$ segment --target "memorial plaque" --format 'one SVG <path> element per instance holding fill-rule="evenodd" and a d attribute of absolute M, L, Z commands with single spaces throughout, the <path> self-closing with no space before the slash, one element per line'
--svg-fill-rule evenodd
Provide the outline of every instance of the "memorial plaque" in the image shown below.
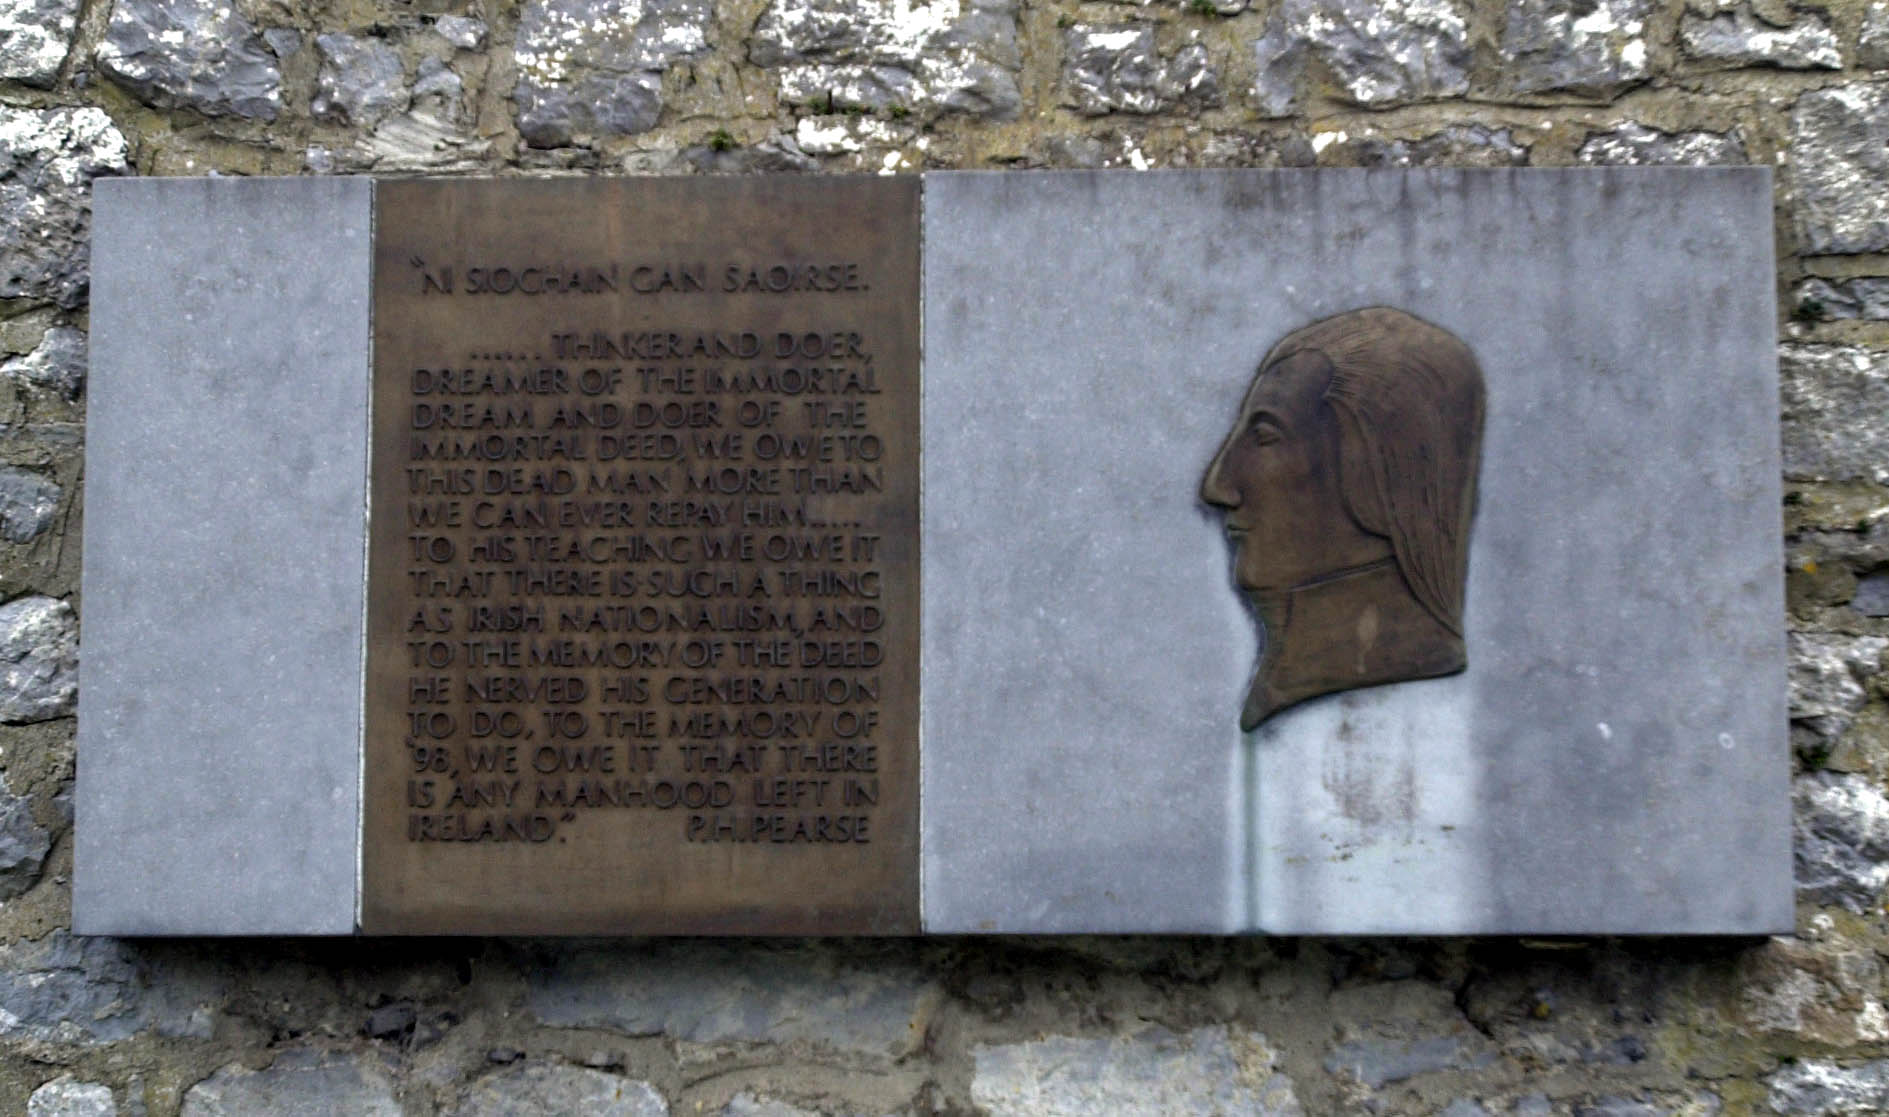
<path fill-rule="evenodd" d="M 81 934 L 772 933 L 1767 934 L 1793 926 L 1771 179 L 1766 168 L 1379 170 L 931 173 L 919 179 L 102 180 L 95 200 L 74 929 Z"/>
<path fill-rule="evenodd" d="M 367 933 L 910 933 L 918 930 L 918 182 L 908 178 L 388 182 L 377 187 L 361 930 Z"/>

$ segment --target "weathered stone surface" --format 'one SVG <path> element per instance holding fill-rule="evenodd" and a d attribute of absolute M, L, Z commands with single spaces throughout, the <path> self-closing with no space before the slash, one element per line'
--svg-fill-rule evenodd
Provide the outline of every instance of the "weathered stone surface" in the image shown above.
<path fill-rule="evenodd" d="M 990 119 L 1014 119 L 1022 104 L 1016 76 L 1023 62 L 1017 36 L 1017 0 L 971 0 L 961 6 L 956 0 L 773 0 L 758 22 L 748 51 L 751 61 L 779 71 L 780 98 L 789 104 L 831 108 L 900 109 L 930 114 L 952 112 Z"/>
<path fill-rule="evenodd" d="M 1434 1035 L 1451 1035 L 1463 1041 L 1472 1060 L 1490 1049 L 1521 1061 L 1539 1074 L 1547 1068 L 1627 1068 L 1647 1061 L 1650 1051 L 1641 1033 L 1656 1006 L 1651 988 L 1624 989 L 1609 983 L 1606 996 L 1597 1003 L 1576 975 L 1550 967 L 1524 967 L 1474 978 L 1466 989 L 1447 1001 L 1432 1000 L 1426 1009 L 1416 995 L 1401 994 L 1415 1005 L 1393 1004 L 1394 1018 L 1429 1019 L 1428 1030 Z M 1450 1031 L 1452 1007 L 1473 1023 L 1478 1032 Z"/>
<path fill-rule="evenodd" d="M 1889 617 L 1889 573 L 1875 573 L 1859 578 L 1850 603 L 1852 608 L 1858 612 L 1870 617 Z"/>
<path fill-rule="evenodd" d="M 334 32 L 317 36 L 316 45 L 323 60 L 318 77 L 318 86 L 310 107 L 315 116 L 340 124 L 371 128 L 388 116 L 405 109 L 409 101 L 404 69 L 398 53 L 385 41 Z"/>
<path fill-rule="evenodd" d="M 1144 24 L 1091 25 L 1079 24 L 1066 30 L 1064 40 L 1063 84 L 1076 108 L 1088 116 L 1117 112 L 1148 114 L 1163 111 L 1183 102 L 1206 106 L 1219 102 L 1218 84 L 1203 47 L 1192 43 L 1166 58 L 1157 53 L 1153 26 Z"/>
<path fill-rule="evenodd" d="M 984 1045 L 973 1048 L 975 1067 L 970 1092 L 975 1103 L 993 1113 L 1021 1117 L 1081 1117 L 1088 1114 L 1235 1113 L 1269 1117 L 1303 1114 L 1290 1079 L 1278 1069 L 1264 1037 L 1215 1026 L 1178 1034 L 1156 1026 L 1137 1033 L 1104 1038 L 1057 1037 L 1002 1045 Z"/>
<path fill-rule="evenodd" d="M 1319 155 L 1307 138 L 1294 132 L 1275 133 L 1241 130 L 1212 136 L 1202 148 L 1199 161 L 1205 167 L 1248 167 L 1267 168 L 1316 166 Z M 1092 168 L 1107 165 L 1108 149 L 1098 142 L 1078 137 L 1056 137 L 1046 145 L 1051 153 L 1067 155 L 1056 164 Z"/>
<path fill-rule="evenodd" d="M 418 65 L 416 78 L 411 89 L 411 100 L 416 103 L 431 101 L 437 108 L 438 114 L 445 118 L 457 121 L 464 116 L 464 84 L 459 75 L 444 62 L 433 58 L 424 58 Z"/>
<path fill-rule="evenodd" d="M 31 353 L 0 362 L 0 376 L 52 390 L 70 400 L 75 400 L 83 389 L 86 370 L 86 334 L 70 327 L 57 326 L 47 329 L 39 345 Z"/>
<path fill-rule="evenodd" d="M 1294 31 L 1286 26 L 1283 7 L 1277 16 L 1269 22 L 1263 34 L 1252 43 L 1255 67 L 1254 101 L 1262 116 L 1283 117 L 1291 114 L 1298 102 L 1304 77 L 1306 52 Z"/>
<path fill-rule="evenodd" d="M 1859 83 L 1812 91 L 1800 96 L 1793 107 L 1789 155 L 1800 249 L 1810 253 L 1849 253 L 1881 251 L 1889 247 L 1889 192 L 1879 188 L 1889 173 L 1889 85 Z"/>
<path fill-rule="evenodd" d="M 1576 154 L 1580 162 L 1589 165 L 1738 165 L 1750 162 L 1744 144 L 1736 129 L 1722 134 L 1703 131 L 1665 132 L 1630 122 L 1614 130 L 1590 134 Z"/>
<path fill-rule="evenodd" d="M 50 835 L 33 819 L 31 799 L 0 791 L 0 900 L 9 899 L 26 891 L 38 881 L 50 846 Z"/>
<path fill-rule="evenodd" d="M 1467 91 L 1471 55 L 1466 20 L 1449 0 L 1284 0 L 1253 45 L 1258 72 L 1256 95 L 1263 113 L 1279 117 L 1292 109 L 1307 52 L 1321 60 L 1339 83 L 1341 96 L 1360 105 L 1378 106 L 1450 96 Z"/>
<path fill-rule="evenodd" d="M 824 1116 L 777 1099 L 760 1097 L 744 1092 L 733 1097 L 720 1111 L 720 1117 L 822 1117 Z"/>
<path fill-rule="evenodd" d="M 1878 1 L 1866 9 L 1858 37 L 1856 59 L 1858 66 L 1870 69 L 1880 69 L 1889 68 L 1889 3 Z"/>
<path fill-rule="evenodd" d="M 434 30 L 449 43 L 462 50 L 476 50 L 484 45 L 488 32 L 488 26 L 484 21 L 476 18 L 450 14 L 438 17 L 434 24 Z"/>
<path fill-rule="evenodd" d="M 1889 480 L 1889 366 L 1889 355 L 1864 349 L 1824 345 L 1786 345 L 1779 348 L 1783 430 L 1782 455 L 1786 477 L 1804 480 Z"/>
<path fill-rule="evenodd" d="M 1867 946 L 1827 932 L 1811 938 L 1778 938 L 1741 958 L 1737 979 L 1743 1026 L 1751 1032 L 1784 1035 L 1812 1042 L 1842 1046 L 1860 1043 L 1878 1043 L 1889 1038 L 1889 1014 L 1882 1002 L 1883 969 L 1877 954 Z"/>
<path fill-rule="evenodd" d="M 1791 633 L 1790 639 L 1790 715 L 1794 721 L 1809 722 L 1823 736 L 1833 739 L 1841 734 L 1867 699 L 1866 682 L 1881 671 L 1881 657 L 1889 638 L 1877 637 L 1855 637 L 1817 633 Z"/>
<path fill-rule="evenodd" d="M 922 1041 L 936 991 L 917 968 L 900 960 L 842 959 L 828 953 L 789 948 L 770 950 L 703 944 L 665 944 L 657 946 L 588 946 L 569 951 L 546 949 L 529 971 L 527 1005 L 539 1021 L 552 1026 L 606 1028 L 632 1035 L 665 1035 L 696 1043 L 749 1042 L 803 1043 L 868 1054 L 898 1056 L 915 1049 Z"/>
<path fill-rule="evenodd" d="M 1340 1044 L 1329 1053 L 1323 1064 L 1328 1073 L 1345 1075 L 1373 1089 L 1421 1075 L 1449 1069 L 1476 1069 L 1487 1065 L 1497 1057 L 1492 1051 L 1471 1049 L 1460 1036 L 1445 1035 L 1403 1040 L 1367 1039 Z"/>
<path fill-rule="evenodd" d="M 68 1074 L 48 1082 L 35 1089 L 28 1099 L 27 1117 L 116 1117 L 117 1109 L 111 1089 L 107 1085 L 79 1081 Z"/>
<path fill-rule="evenodd" d="M 1796 885 L 1801 898 L 1819 904 L 1838 904 L 1859 914 L 1875 910 L 1889 881 L 1889 800 L 1867 776 L 1814 773 L 1796 779 L 1793 791 Z"/>
<path fill-rule="evenodd" d="M 1680 21 L 1681 42 L 1686 52 L 1695 58 L 1741 65 L 1769 65 L 1784 69 L 1842 69 L 1842 58 L 1835 33 L 1825 16 L 1806 12 L 1787 25 L 1774 25 L 1744 7 L 1705 17 L 1689 14 Z"/>
<path fill-rule="evenodd" d="M 583 1114 L 598 1117 L 667 1117 L 669 1110 L 663 1098 L 649 1083 L 591 1069 L 557 1064 L 529 1063 L 486 1077 L 473 1084 L 457 1107 L 449 1112 L 456 1117 L 555 1117 L 567 1114 Z"/>
<path fill-rule="evenodd" d="M 1719 1098 L 1709 1091 L 1698 1091 L 1688 1095 L 1663 1094 L 1656 1092 L 1635 1093 L 1630 1095 L 1607 1094 L 1575 1104 L 1571 1110 L 1571 1117 L 1716 1117 L 1720 1110 Z M 1552 1108 L 1540 1112 L 1552 1113 Z"/>
<path fill-rule="evenodd" d="M 1795 295 L 1799 308 L 1808 308 L 1811 317 L 1822 319 L 1854 319 L 1889 320 L 1889 277 L 1858 277 L 1842 279 L 1810 278 L 1797 285 Z"/>
<path fill-rule="evenodd" d="M 686 149 L 684 156 L 697 171 L 703 173 L 786 173 L 812 171 L 818 168 L 819 160 L 801 148 L 794 135 L 778 134 L 751 147 L 720 149 L 710 145 L 699 145 Z"/>
<path fill-rule="evenodd" d="M 411 1033 L 415 1026 L 417 1018 L 417 1007 L 411 1002 L 401 1001 L 379 1007 L 370 1013 L 363 1027 L 364 1034 L 376 1039 L 399 1039 Z"/>
<path fill-rule="evenodd" d="M 303 33 L 295 29 L 278 27 L 265 29 L 261 33 L 263 40 L 278 59 L 287 59 L 299 54 L 305 45 Z"/>
<path fill-rule="evenodd" d="M 165 1036 L 206 1037 L 211 1031 L 206 1006 L 227 995 L 227 981 L 199 970 L 148 967 L 123 943 L 113 939 L 73 936 L 61 928 L 41 938 L 0 945 L 0 1036 L 63 1044 L 113 1043 L 148 1029 Z"/>
<path fill-rule="evenodd" d="M 472 131 L 473 118 L 462 77 L 447 63 L 437 58 L 423 57 L 419 62 L 412 88 L 400 88 L 400 61 L 390 53 L 374 67 L 381 71 L 380 93 L 350 115 L 380 121 L 354 148 L 339 153 L 310 151 L 310 168 L 324 174 L 336 169 L 389 171 L 474 169 L 489 151 L 492 144 Z"/>
<path fill-rule="evenodd" d="M 101 70 L 142 99 L 159 107 L 192 109 L 207 115 L 231 115 L 273 121 L 282 107 L 281 75 L 275 56 L 255 28 L 228 0 L 117 0 L 104 38 L 95 55 Z"/>
<path fill-rule="evenodd" d="M 1648 76 L 1649 66 L 1644 33 L 1646 19 L 1652 7 L 1651 0 L 1510 0 L 1502 42 L 1508 86 L 1518 92 L 1539 92 L 1563 89 L 1594 93 L 1609 93 Z"/>
<path fill-rule="evenodd" d="M 79 5 L 77 0 L 0 0 L 0 78 L 43 88 L 52 85 L 66 56 L 76 27 Z"/>
<path fill-rule="evenodd" d="M 77 622 L 69 604 L 45 596 L 30 596 L 0 605 L 0 723 L 21 724 L 70 715 L 75 707 L 78 683 Z"/>
<path fill-rule="evenodd" d="M 1573 1117 L 1671 1117 L 1668 1110 L 1637 1099 L 1617 1096 L 1607 1096 L 1574 1106 Z"/>
<path fill-rule="evenodd" d="M 633 134 L 655 128 L 661 113 L 662 71 L 671 63 L 705 52 L 714 6 L 707 0 L 655 0 L 627 6 L 607 0 L 531 0 L 522 10 L 514 43 L 518 77 L 514 95 L 520 133 L 532 147 L 559 147 L 601 136 Z"/>
<path fill-rule="evenodd" d="M 394 1094 L 392 1080 L 383 1065 L 371 1058 L 302 1048 L 283 1052 L 267 1067 L 257 1071 L 237 1063 L 228 1064 L 193 1086 L 184 1094 L 181 1117 L 249 1117 L 256 1114 L 269 1114 L 273 1117 L 324 1117 L 331 1114 L 345 1113 L 362 1117 L 401 1117 L 402 1110 Z"/>
<path fill-rule="evenodd" d="M 472 169 L 490 151 L 490 143 L 468 133 L 463 117 L 463 104 L 455 99 L 450 114 L 444 103 L 416 105 L 412 110 L 387 119 L 352 153 L 348 162 L 381 171 Z"/>
<path fill-rule="evenodd" d="M 1349 152 L 1355 165 L 1400 167 L 1441 165 L 1482 167 L 1523 166 L 1529 161 L 1527 149 L 1516 143 L 1512 131 L 1506 128 L 1493 129 L 1479 125 L 1452 125 L 1439 132 L 1413 140 L 1366 137 L 1350 138 L 1325 150 Z"/>
<path fill-rule="evenodd" d="M 0 107 L 0 298 L 40 298 L 73 308 L 83 301 L 88 283 L 89 185 L 94 177 L 125 171 L 126 143 L 107 115 L 97 108 L 17 110 Z"/>
<path fill-rule="evenodd" d="M 1889 1113 L 1889 1061 L 1880 1059 L 1846 1066 L 1827 1060 L 1805 1060 L 1788 1064 L 1766 1079 L 1769 1103 L 1774 1112 L 1801 1117 L 1859 1117 L 1863 1115 Z"/>
<path fill-rule="evenodd" d="M 42 534 L 53 525 L 62 495 L 61 487 L 49 479 L 28 470 L 0 465 L 0 538 L 13 543 L 27 543 Z"/>

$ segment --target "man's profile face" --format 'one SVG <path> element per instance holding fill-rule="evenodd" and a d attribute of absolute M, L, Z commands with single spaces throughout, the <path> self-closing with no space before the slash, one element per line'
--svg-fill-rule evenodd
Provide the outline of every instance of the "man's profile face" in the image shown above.
<path fill-rule="evenodd" d="M 1390 541 L 1362 530 L 1347 511 L 1341 494 L 1339 466 L 1340 438 L 1336 414 L 1324 397 L 1331 376 L 1330 365 L 1317 353 L 1302 351 L 1261 369 L 1250 387 L 1236 419 L 1203 479 L 1201 498 L 1225 511 L 1226 530 L 1235 550 L 1235 580 L 1244 592 L 1265 594 L 1287 591 L 1323 576 L 1391 556 Z"/>

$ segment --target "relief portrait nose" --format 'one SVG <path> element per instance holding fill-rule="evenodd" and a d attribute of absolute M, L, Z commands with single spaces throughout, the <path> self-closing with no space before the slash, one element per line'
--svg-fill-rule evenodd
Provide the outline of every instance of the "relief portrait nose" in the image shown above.
<path fill-rule="evenodd" d="M 1239 505 L 1239 497 L 1236 489 L 1227 482 L 1223 472 L 1223 464 L 1227 448 L 1223 447 L 1215 457 L 1204 475 L 1200 490 L 1201 499 L 1210 505 L 1230 509 Z"/>

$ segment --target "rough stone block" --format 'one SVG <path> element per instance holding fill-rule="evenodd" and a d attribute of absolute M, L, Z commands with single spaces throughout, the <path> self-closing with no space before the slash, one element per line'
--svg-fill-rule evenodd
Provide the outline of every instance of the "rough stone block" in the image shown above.
<path fill-rule="evenodd" d="M 1545 2 L 1510 0 L 1502 43 L 1507 60 L 1506 81 L 1517 93 L 1565 89 L 1601 94 L 1647 77 L 1649 66 L 1644 24 L 1653 6 L 1648 0 L 1602 0 L 1598 3 L 1557 0 Z"/>
<path fill-rule="evenodd" d="M 396 50 L 387 42 L 339 33 L 318 35 L 315 42 L 323 60 L 310 110 L 316 117 L 347 125 L 370 129 L 390 114 L 404 110 L 409 98 L 403 66 Z"/>
<path fill-rule="evenodd" d="M 920 1044 L 935 992 L 919 969 L 896 958 L 848 957 L 801 949 L 742 951 L 712 944 L 677 944 L 658 947 L 585 947 L 572 951 L 544 950 L 528 974 L 527 1007 L 542 1024 L 561 1027 L 604 1028 L 632 1035 L 666 1035 L 693 1043 L 801 1043 L 862 1055 L 897 1058 L 911 1053 Z"/>
<path fill-rule="evenodd" d="M 0 0 L 0 77 L 39 87 L 51 87 L 66 56 L 77 24 L 79 5 L 76 0 Z"/>
<path fill-rule="evenodd" d="M 82 934 L 347 934 L 354 926 L 359 815 L 371 182 L 364 180 L 117 180 L 99 191 L 85 532 L 85 682 L 80 705 L 74 924 Z"/>
<path fill-rule="evenodd" d="M 23 940 L 0 947 L 0 1037 L 69 1046 L 116 1043 L 141 1032 L 154 1032 L 159 1036 L 205 1038 L 211 1034 L 207 1005 L 228 995 L 228 981 L 188 970 L 151 966 L 128 944 L 111 939 L 76 936 L 60 929 L 38 940 Z"/>
<path fill-rule="evenodd" d="M 1797 99 L 1792 112 L 1789 157 L 1799 240 L 1803 251 L 1816 254 L 1874 252 L 1889 248 L 1889 193 L 1878 188 L 1889 164 L 1889 84 L 1854 83 L 1805 93 Z"/>
<path fill-rule="evenodd" d="M 1154 1027 L 1136 1034 L 1097 1038 L 1061 1037 L 974 1048 L 973 1101 L 992 1112 L 1027 1117 L 1079 1117 L 1086 1114 L 1237 1113 L 1265 1117 L 1303 1117 L 1291 1078 L 1277 1070 L 1265 1037 L 1214 1026 L 1180 1034 Z"/>
<path fill-rule="evenodd" d="M 120 0 L 113 6 L 105 37 L 95 53 L 98 64 L 106 74 L 154 106 L 188 108 L 209 115 L 229 115 L 273 121 L 282 107 L 281 73 L 274 54 L 247 18 L 232 4 L 218 0 Z"/>
<path fill-rule="evenodd" d="M 520 15 L 514 49 L 519 73 L 514 95 L 520 132 L 532 147 L 557 147 L 581 138 L 638 133 L 655 127 L 661 113 L 662 71 L 669 63 L 705 52 L 713 6 L 701 0 L 659 0 L 626 7 L 602 0 L 530 0 Z"/>
<path fill-rule="evenodd" d="M 1795 1117 L 1840 1117 L 1889 1110 L 1889 1060 L 1879 1059 L 1846 1066 L 1827 1060 L 1808 1060 L 1790 1063 L 1766 1079 L 1769 1103 L 1774 1112 Z"/>
<path fill-rule="evenodd" d="M 87 289 L 87 250 L 90 225 L 89 191 L 94 178 L 125 172 L 127 149 L 125 140 L 102 109 L 86 107 L 42 110 L 0 108 L 0 298 L 44 299 L 69 308 L 83 303 Z"/>
<path fill-rule="evenodd" d="M 1856 62 L 1859 67 L 1878 70 L 1889 67 L 1889 4 L 1879 1 L 1866 8 L 1858 35 Z"/>
<path fill-rule="evenodd" d="M 1837 346 L 1791 344 L 1782 348 L 1780 356 L 1782 415 L 1782 465 L 1786 477 L 1803 480 L 1858 480 L 1889 481 L 1889 427 L 1883 420 L 1885 403 L 1889 403 L 1889 357 L 1868 349 Z"/>
<path fill-rule="evenodd" d="M 1218 103 L 1217 79 L 1208 64 L 1205 49 L 1192 43 L 1166 58 L 1157 53 L 1153 24 L 1092 25 L 1079 24 L 1065 31 L 1063 83 L 1079 112 L 1092 116 L 1115 112 L 1150 114 L 1166 110 L 1185 100 L 1196 105 Z"/>
<path fill-rule="evenodd" d="M 1833 319 L 1889 320 L 1889 277 L 1865 277 L 1828 279 L 1816 277 L 1801 282 L 1795 290 L 1796 304 L 1800 311 L 1816 318 Z"/>
<path fill-rule="evenodd" d="M 925 0 L 911 4 L 880 0 L 773 0 L 758 21 L 748 50 L 751 61 L 779 71 L 781 98 L 788 103 L 829 108 L 916 111 L 926 115 L 953 112 L 993 119 L 1014 119 L 1022 102 L 1016 79 L 1023 60 L 1018 42 L 1016 0 L 974 0 L 961 8 L 954 0 Z"/>
<path fill-rule="evenodd" d="M 33 819 L 31 799 L 0 791 L 0 900 L 9 899 L 27 890 L 39 880 L 46 856 L 50 849 L 50 835 Z"/>
<path fill-rule="evenodd" d="M 1467 21 L 1450 0 L 1391 0 L 1382 4 L 1367 0 L 1286 0 L 1273 12 L 1254 48 L 1257 72 L 1256 94 L 1263 110 L 1274 117 L 1288 113 L 1296 102 L 1305 58 L 1314 56 L 1330 70 L 1344 97 L 1360 105 L 1377 106 L 1440 98 L 1466 92 L 1471 55 Z"/>
<path fill-rule="evenodd" d="M 1706 17 L 1687 15 L 1680 24 L 1681 41 L 1687 53 L 1701 59 L 1747 65 L 1769 65 L 1784 69 L 1842 69 L 1842 58 L 1835 34 L 1825 18 L 1812 13 L 1785 26 L 1775 26 L 1743 8 Z"/>
<path fill-rule="evenodd" d="M 1736 131 L 1723 134 L 1700 131 L 1668 133 L 1630 122 L 1615 130 L 1590 135 L 1578 149 L 1577 157 L 1582 164 L 1594 165 L 1739 165 L 1749 161 L 1744 146 Z"/>
<path fill-rule="evenodd" d="M 0 537 L 12 543 L 28 543 L 52 527 L 63 491 L 55 482 L 32 471 L 0 466 Z"/>
<path fill-rule="evenodd" d="M 110 1088 L 102 1084 L 81 1082 L 69 1075 L 65 1075 L 44 1084 L 34 1090 L 28 1101 L 26 1117 L 115 1117 L 118 1111 Z"/>
<path fill-rule="evenodd" d="M 0 375 L 55 392 L 69 400 L 76 400 L 83 389 L 86 367 L 86 337 L 83 332 L 69 327 L 53 327 L 47 329 L 38 347 L 28 354 L 0 363 Z"/>
<path fill-rule="evenodd" d="M 1796 885 L 1801 896 L 1814 903 L 1840 905 L 1861 915 L 1878 907 L 1889 876 L 1889 801 L 1866 776 L 1815 773 L 1798 778 L 1794 790 Z"/>
<path fill-rule="evenodd" d="M 404 1110 L 396 1098 L 390 1069 L 372 1056 L 353 1056 L 307 1048 L 282 1051 L 268 1067 L 257 1071 L 236 1062 L 223 1067 L 185 1092 L 181 1112 L 184 1117 L 237 1117 L 265 1113 L 285 1117 L 320 1117 L 341 1112 L 365 1117 L 402 1117 Z"/>
<path fill-rule="evenodd" d="M 77 623 L 69 604 L 43 596 L 30 596 L 0 606 L 0 723 L 23 724 L 71 715 L 77 696 Z"/>
<path fill-rule="evenodd" d="M 649 1083 L 582 1067 L 532 1062 L 490 1075 L 473 1084 L 460 1104 L 450 1111 L 451 1117 L 553 1117 L 565 1114 L 583 1114 L 598 1117 L 668 1117 L 669 1109 L 662 1097 Z"/>

